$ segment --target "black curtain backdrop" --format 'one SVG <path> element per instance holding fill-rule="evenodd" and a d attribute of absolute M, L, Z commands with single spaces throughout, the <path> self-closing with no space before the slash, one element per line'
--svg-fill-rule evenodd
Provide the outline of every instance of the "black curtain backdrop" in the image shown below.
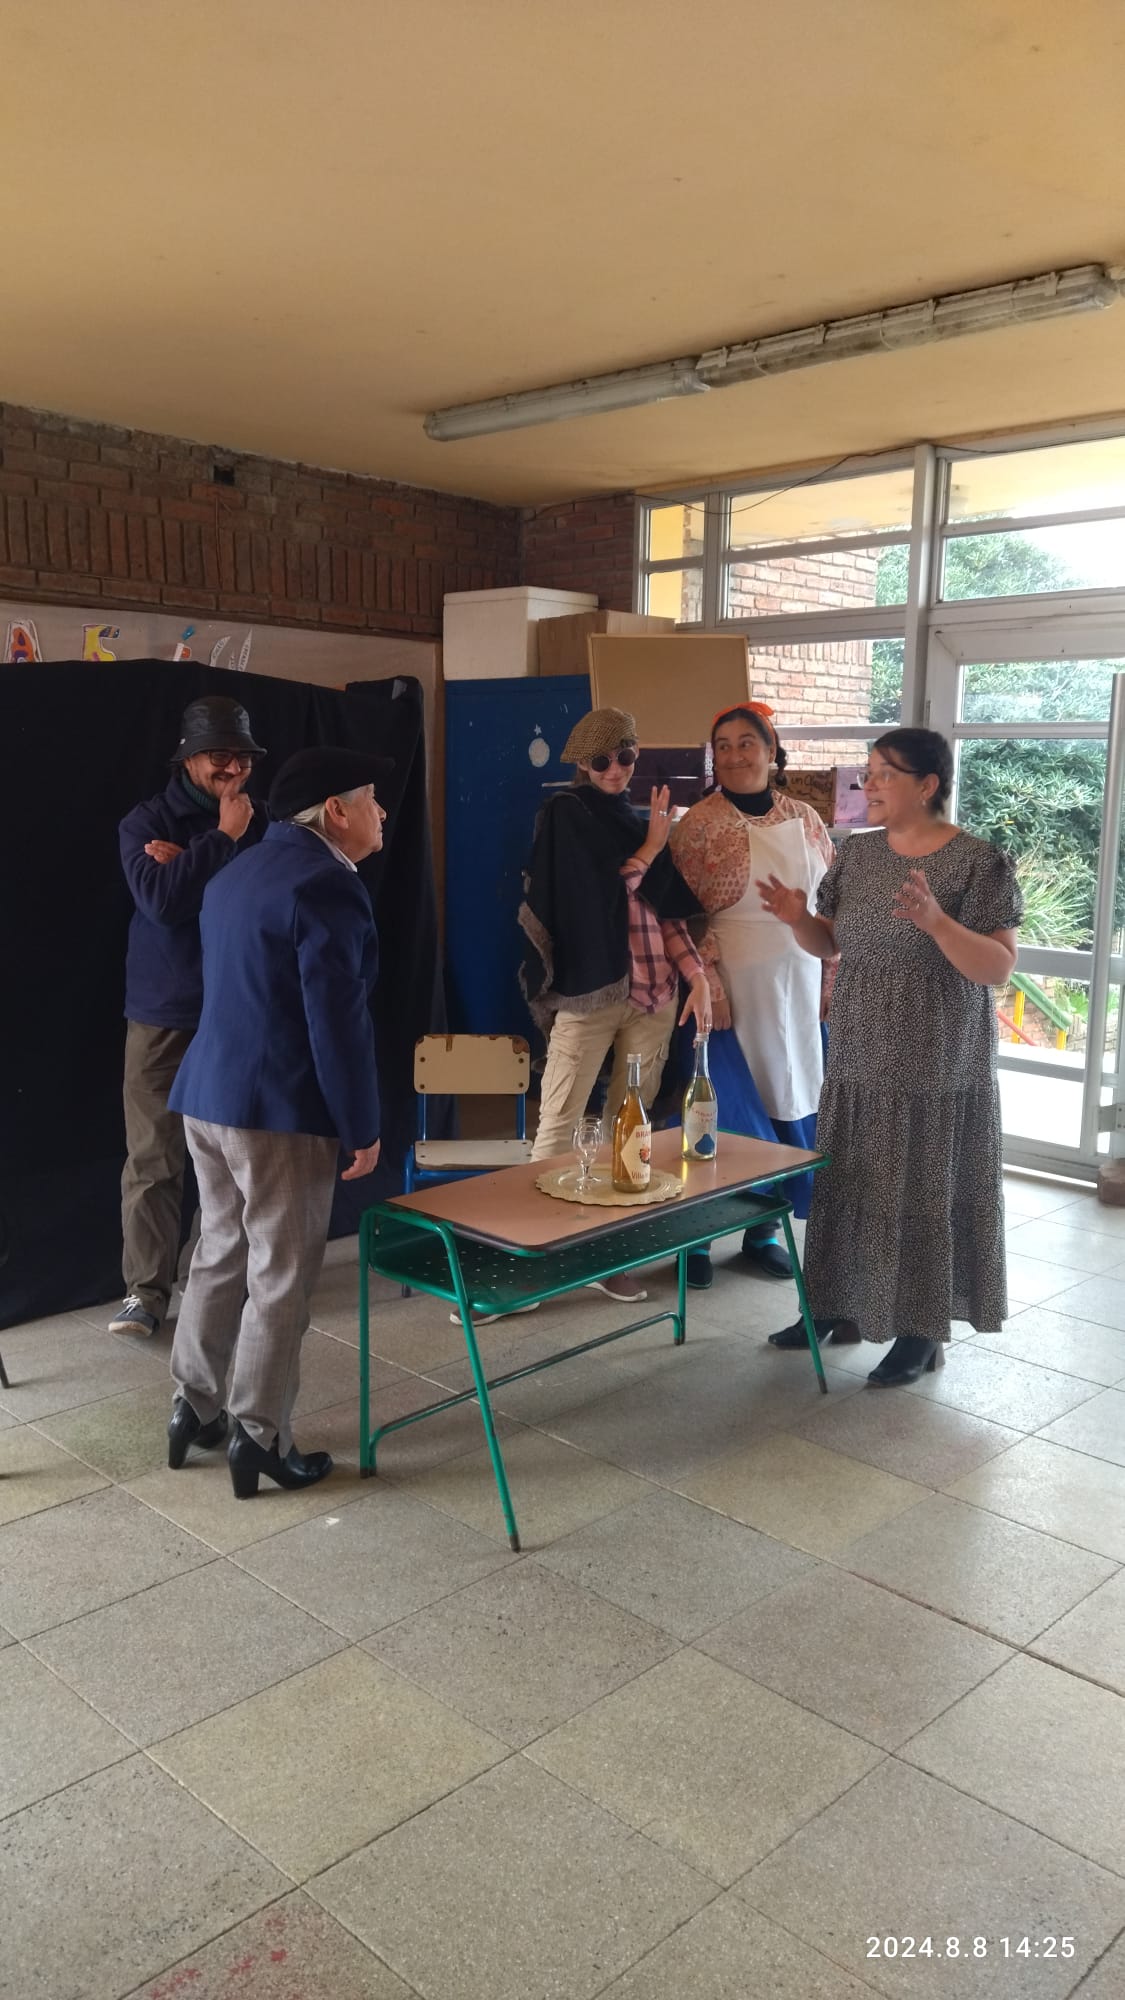
<path fill-rule="evenodd" d="M 255 735 L 270 753 L 252 775 L 250 791 L 262 796 L 284 759 L 303 747 L 335 743 L 391 756 L 396 769 L 379 794 L 388 811 L 383 851 L 360 868 L 372 894 L 381 947 L 381 973 L 373 1004 L 384 1116 L 380 1165 L 369 1179 L 338 1186 L 331 1234 L 352 1233 L 364 1206 L 401 1190 L 402 1160 L 414 1131 L 413 1041 L 445 1024 L 426 791 L 421 689 L 412 678 L 356 683 L 341 692 L 262 676 L 156 661 L 4 665 L 2 671 L 5 814 L 3 916 L 4 949 L 0 991 L 0 1237 L 10 1252 L 0 1276 L 0 1327 L 120 1296 L 120 1176 L 124 1155 L 121 1097 L 125 941 L 132 906 L 118 862 L 117 823 L 134 804 L 164 787 L 185 704 L 205 692 L 232 696 L 248 707 Z"/>

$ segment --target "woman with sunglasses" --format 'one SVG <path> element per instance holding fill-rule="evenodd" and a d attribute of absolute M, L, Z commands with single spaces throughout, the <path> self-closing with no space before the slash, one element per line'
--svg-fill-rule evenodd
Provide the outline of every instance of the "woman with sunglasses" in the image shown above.
<path fill-rule="evenodd" d="M 550 800 L 539 815 L 519 920 L 531 946 L 520 977 L 530 1010 L 549 1041 L 533 1157 L 538 1160 L 571 1148 L 574 1124 L 583 1113 L 607 1053 L 614 1057 L 605 1110 L 611 1119 L 624 1097 L 627 1054 L 641 1054 L 641 1096 L 650 1105 L 656 1093 L 675 1024 L 679 977 L 690 990 L 680 1021 L 693 1017 L 702 1032 L 711 1026 L 711 999 L 706 973 L 684 922 L 701 909 L 665 850 L 672 819 L 668 788 L 653 788 L 647 825 L 626 798 L 637 755 L 637 728 L 632 715 L 614 708 L 593 710 L 578 722 L 563 749 L 562 760 L 575 766 L 573 785 Z M 620 1276 L 602 1283 L 611 1296 L 632 1299 L 646 1296 L 633 1278 Z"/>
<path fill-rule="evenodd" d="M 818 1338 L 861 1338 L 892 1346 L 867 1379 L 877 1385 L 910 1384 L 934 1366 L 956 1318 L 983 1332 L 999 1330 L 1007 1311 L 993 985 L 1005 984 L 1015 963 L 1021 896 L 1011 865 L 999 850 L 945 820 L 953 772 L 952 752 L 938 732 L 904 727 L 881 736 L 872 747 L 865 788 L 872 831 L 849 835 L 819 889 L 813 912 L 803 887 L 773 874 L 758 884 L 763 904 L 814 961 L 839 952 L 827 1072 L 820 1103 L 818 1141 L 830 1162 L 817 1173 L 805 1244 L 805 1277 Z M 769 1338 L 777 1348 L 804 1347 L 806 1332 L 800 1321 Z"/>
<path fill-rule="evenodd" d="M 809 1149 L 815 1145 L 816 1109 L 823 1075 L 822 970 L 765 911 L 755 880 L 777 871 L 812 895 L 835 855 L 830 837 L 816 810 L 775 787 L 786 761 L 767 705 L 750 701 L 717 714 L 710 730 L 716 786 L 672 831 L 670 849 L 681 874 L 707 911 L 707 927 L 699 947 L 711 981 L 714 1028 L 709 1059 L 724 1128 Z M 774 1224 L 746 1229 L 740 1255 L 757 1273 L 776 1280 L 791 1277 L 789 1253 L 777 1242 Z M 711 1260 L 706 1250 L 688 1256 L 688 1282 L 700 1290 L 712 1284 Z M 801 1216 L 808 1212 L 808 1176 L 784 1190 Z"/>

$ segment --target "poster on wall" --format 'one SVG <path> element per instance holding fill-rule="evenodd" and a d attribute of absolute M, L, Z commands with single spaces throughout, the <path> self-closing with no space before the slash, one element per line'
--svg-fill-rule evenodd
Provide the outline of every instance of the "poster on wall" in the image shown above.
<path fill-rule="evenodd" d="M 3 658 L 5 663 L 21 664 L 40 661 L 42 657 L 35 623 L 29 618 L 9 620 L 7 627 L 7 634 Z"/>
<path fill-rule="evenodd" d="M 255 672 L 342 688 L 350 681 L 411 674 L 432 692 L 436 673 L 437 647 L 428 641 L 267 625 L 201 617 L 186 623 L 183 616 L 144 610 L 107 612 L 96 607 L 70 607 L 14 602 L 0 604 L 6 637 L 2 664 L 20 665 L 46 661 L 83 660 L 93 664 L 139 658 L 191 661 L 236 672 Z"/>

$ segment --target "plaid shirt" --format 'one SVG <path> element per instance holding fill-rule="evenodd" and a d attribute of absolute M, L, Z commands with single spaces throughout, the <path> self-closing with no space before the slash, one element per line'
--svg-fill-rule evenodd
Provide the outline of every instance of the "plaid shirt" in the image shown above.
<path fill-rule="evenodd" d="M 682 919 L 661 921 L 637 893 L 647 868 L 633 857 L 620 870 L 628 892 L 629 942 L 631 961 L 630 1005 L 640 1013 L 655 1013 L 676 996 L 679 975 L 689 983 L 705 971 Z"/>

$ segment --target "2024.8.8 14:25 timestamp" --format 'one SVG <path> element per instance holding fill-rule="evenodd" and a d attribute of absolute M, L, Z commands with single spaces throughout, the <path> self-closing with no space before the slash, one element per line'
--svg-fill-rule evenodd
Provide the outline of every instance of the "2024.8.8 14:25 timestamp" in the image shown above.
<path fill-rule="evenodd" d="M 1074 1937 L 1045 1934 L 1040 1937 L 1016 1935 L 958 1937 L 904 1936 L 872 1935 L 867 1938 L 866 1959 L 925 1958 L 955 1960 L 959 1958 L 980 1959 L 990 1957 L 1031 1960 L 1067 1959 L 1075 1957 Z"/>

